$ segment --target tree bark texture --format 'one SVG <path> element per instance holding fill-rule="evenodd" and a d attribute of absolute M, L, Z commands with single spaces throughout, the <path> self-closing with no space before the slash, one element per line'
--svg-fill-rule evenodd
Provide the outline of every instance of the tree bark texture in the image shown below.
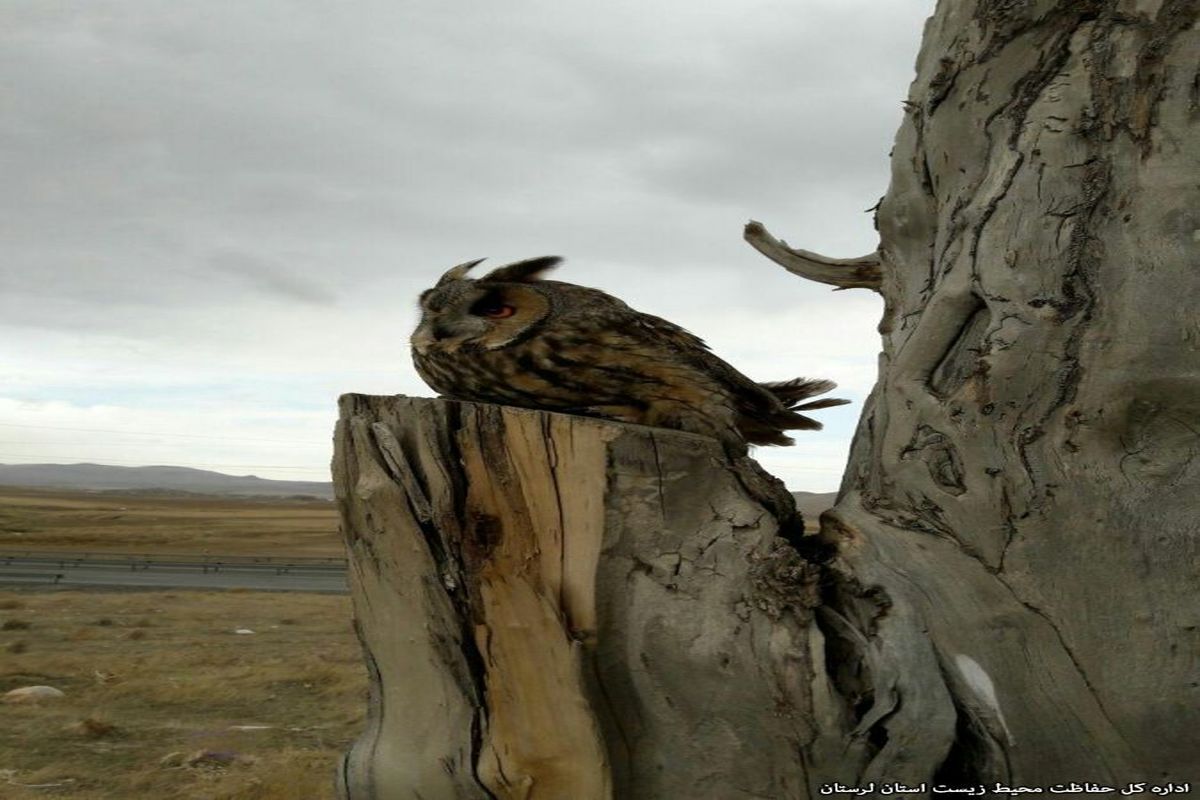
<path fill-rule="evenodd" d="M 1200 5 L 1192 0 L 1125 2 L 942 1 L 927 26 L 905 117 L 892 154 L 892 183 L 877 212 L 885 316 L 879 379 L 861 417 L 836 508 L 824 516 L 822 535 L 840 549 L 834 568 L 847 582 L 822 617 L 836 634 L 834 677 L 846 696 L 860 698 L 864 732 L 877 748 L 862 777 L 1041 784 L 1071 781 L 1195 780 L 1200 774 L 1200 663 L 1198 659 L 1197 534 L 1200 521 L 1200 255 Z"/>
<path fill-rule="evenodd" d="M 730 465 L 717 441 L 692 434 L 498 406 L 407 398 L 343 396 L 333 461 L 358 629 L 365 647 L 372 688 L 367 729 L 345 758 L 338 780 L 342 798 L 794 798 L 807 796 L 813 775 L 829 780 L 849 775 L 837 765 L 815 774 L 798 755 L 840 745 L 846 716 L 821 668 L 820 632 L 809 622 L 817 597 L 817 571 L 777 534 L 791 496 L 747 459 Z"/>

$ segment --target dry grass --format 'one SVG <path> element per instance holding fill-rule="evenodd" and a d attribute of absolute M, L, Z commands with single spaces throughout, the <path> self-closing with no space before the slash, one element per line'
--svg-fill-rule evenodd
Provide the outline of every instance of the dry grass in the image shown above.
<path fill-rule="evenodd" d="M 83 800 L 153 798 L 192 800 L 318 800 L 331 797 L 335 760 L 361 728 L 367 679 L 351 624 L 349 597 L 290 593 L 220 592 L 107 593 L 0 591 L 0 622 L 14 618 L 31 624 L 0 631 L 0 692 L 25 685 L 48 684 L 67 692 L 67 698 L 39 705 L 0 705 L 0 797 L 21 800 L 50 797 Z M 162 763 L 172 752 L 187 755 L 206 749 L 233 763 L 178 766 L 179 756 Z M 260 730 L 236 730 L 245 725 L 270 725 Z M 253 635 L 233 634 L 238 627 L 255 630 Z M 36 789 L 17 785 L 47 785 Z"/>
<path fill-rule="evenodd" d="M 131 493 L 118 494 L 14 489 L 0 487 L 0 549 L 111 551 L 143 553 L 236 554 L 303 556 L 340 556 L 344 553 L 337 532 L 336 511 L 332 502 L 296 500 L 254 500 L 208 496 L 165 496 Z"/>

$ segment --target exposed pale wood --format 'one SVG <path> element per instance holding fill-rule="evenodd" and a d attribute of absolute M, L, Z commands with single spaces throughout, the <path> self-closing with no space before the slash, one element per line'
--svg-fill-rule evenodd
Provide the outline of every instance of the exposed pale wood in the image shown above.
<path fill-rule="evenodd" d="M 581 640 L 595 637 L 594 584 L 602 521 L 597 519 L 603 506 L 585 497 L 602 493 L 605 478 L 603 432 L 577 451 L 561 445 L 554 433 L 537 424 L 509 425 L 494 419 L 499 412 L 467 410 L 457 439 L 466 490 L 465 509 L 475 520 L 465 533 L 476 552 L 465 553 L 469 580 L 462 588 L 479 607 L 474 624 L 476 646 L 483 657 L 487 723 L 477 770 L 482 782 L 500 798 L 610 798 L 611 783 L 605 750 L 582 684 Z M 574 515 L 568 525 L 560 483 L 576 492 L 588 514 Z M 555 420 L 550 427 L 562 429 L 564 420 Z"/>
<path fill-rule="evenodd" d="M 785 242 L 774 237 L 758 221 L 750 221 L 744 228 L 744 239 L 761 253 L 794 274 L 808 279 L 842 288 L 868 288 L 878 290 L 881 284 L 881 263 L 878 255 L 874 253 L 856 258 L 842 259 L 829 258 L 806 250 L 791 247 Z"/>

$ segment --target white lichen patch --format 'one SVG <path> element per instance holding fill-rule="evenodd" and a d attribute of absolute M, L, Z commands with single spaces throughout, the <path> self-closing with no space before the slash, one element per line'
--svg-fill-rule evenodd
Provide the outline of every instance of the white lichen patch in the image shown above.
<path fill-rule="evenodd" d="M 957 654 L 954 659 L 955 664 L 966 683 L 974 693 L 978 700 L 993 711 L 996 719 L 1007 737 L 1011 742 L 1012 737 L 1001 709 L 992 679 L 979 663 L 965 654 Z"/>

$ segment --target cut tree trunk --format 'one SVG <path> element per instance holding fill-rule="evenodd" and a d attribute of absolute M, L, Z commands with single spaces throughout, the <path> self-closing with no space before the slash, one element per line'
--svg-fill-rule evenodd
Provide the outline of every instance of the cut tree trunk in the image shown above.
<path fill-rule="evenodd" d="M 942 0 L 928 25 L 893 156 L 892 182 L 878 209 L 879 251 L 858 259 L 831 259 L 787 246 L 753 223 L 746 235 L 764 254 L 805 278 L 879 291 L 886 301 L 879 380 L 863 410 L 838 500 L 815 536 L 803 537 L 785 493 L 748 458 L 730 463 L 716 443 L 693 435 L 539 412 L 443 401 L 345 396 L 336 444 L 335 475 L 359 629 L 373 680 L 368 728 L 346 757 L 339 778 L 342 798 L 800 799 L 857 786 L 1011 786 L 1087 796 L 1086 782 L 1112 787 L 1200 780 L 1200 609 L 1196 598 L 1200 515 L 1200 217 L 1200 5 L 1192 0 L 1037 2 Z"/>
<path fill-rule="evenodd" d="M 400 397 L 346 395 L 336 438 L 335 481 L 349 555 L 357 626 L 367 654 L 372 689 L 367 730 L 346 757 L 339 780 L 344 798 L 774 798 L 807 797 L 810 771 L 798 753 L 841 745 L 846 717 L 820 667 L 820 633 L 809 621 L 817 599 L 817 571 L 777 534 L 791 497 L 747 459 L 730 465 L 716 440 L 678 432 L 512 408 Z M 818 777 L 830 781 L 854 775 L 831 761 Z"/>

